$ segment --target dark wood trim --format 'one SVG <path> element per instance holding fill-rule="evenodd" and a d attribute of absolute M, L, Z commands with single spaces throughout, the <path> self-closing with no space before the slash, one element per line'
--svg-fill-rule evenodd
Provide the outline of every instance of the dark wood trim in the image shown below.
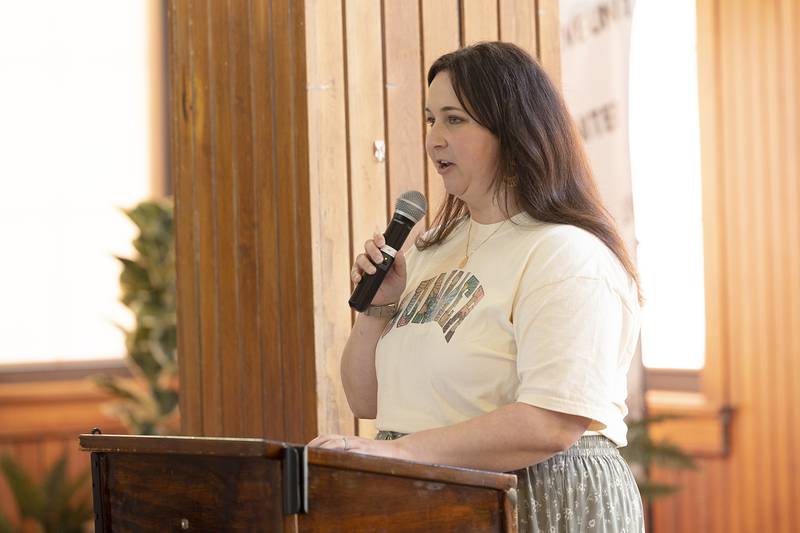
<path fill-rule="evenodd" d="M 51 381 L 73 381 L 82 380 L 93 375 L 102 374 L 127 378 L 133 377 L 123 358 L 108 359 L 81 361 L 12 364 L 6 365 L 0 365 L 0 384 Z"/>

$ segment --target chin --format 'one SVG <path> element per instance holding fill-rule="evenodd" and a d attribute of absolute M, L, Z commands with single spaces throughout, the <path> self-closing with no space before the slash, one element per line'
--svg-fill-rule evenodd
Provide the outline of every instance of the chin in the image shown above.
<path fill-rule="evenodd" d="M 454 182 L 445 177 L 443 179 L 443 185 L 446 193 L 455 196 L 455 197 L 463 200 L 463 196 L 465 192 L 465 188 Z"/>

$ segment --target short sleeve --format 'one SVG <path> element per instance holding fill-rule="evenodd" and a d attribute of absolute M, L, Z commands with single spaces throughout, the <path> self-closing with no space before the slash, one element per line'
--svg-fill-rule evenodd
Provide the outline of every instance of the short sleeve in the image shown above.
<path fill-rule="evenodd" d="M 604 279 L 575 276 L 521 293 L 514 307 L 513 321 L 517 347 L 517 369 L 519 381 L 517 401 L 554 411 L 586 417 L 593 420 L 589 430 L 601 430 L 614 423 L 619 413 L 613 402 L 623 340 L 624 307 L 621 299 Z"/>

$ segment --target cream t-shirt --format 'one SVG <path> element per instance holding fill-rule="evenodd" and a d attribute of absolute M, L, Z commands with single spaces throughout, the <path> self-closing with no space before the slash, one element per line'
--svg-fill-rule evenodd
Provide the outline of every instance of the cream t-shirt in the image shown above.
<path fill-rule="evenodd" d="M 540 223 L 523 212 L 502 223 L 480 224 L 465 217 L 445 241 L 420 252 L 413 246 L 406 254 L 409 275 L 398 313 L 387 325 L 376 347 L 377 394 L 377 429 L 409 433 L 453 424 L 490 412 L 514 401 L 593 419 L 588 433 L 600 432 L 620 446 L 626 445 L 626 375 L 637 343 L 640 321 L 636 287 L 614 254 L 597 237 L 575 226 Z M 457 268 L 465 253 L 469 224 L 471 228 L 470 249 L 474 251 L 464 268 Z"/>

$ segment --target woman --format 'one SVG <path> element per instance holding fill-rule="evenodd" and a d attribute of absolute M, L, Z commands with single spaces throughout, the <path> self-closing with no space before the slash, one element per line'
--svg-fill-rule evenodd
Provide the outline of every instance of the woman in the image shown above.
<path fill-rule="evenodd" d="M 632 475 L 616 449 L 626 444 L 626 374 L 637 342 L 639 326 L 639 290 L 637 274 L 608 213 L 602 208 L 580 141 L 560 95 L 539 65 L 519 47 L 504 43 L 480 43 L 440 57 L 429 70 L 426 151 L 442 176 L 447 196 L 432 228 L 406 254 L 400 253 L 370 307 L 356 319 L 340 363 L 344 388 L 353 413 L 360 418 L 377 418 L 377 440 L 331 435 L 317 437 L 310 445 L 417 461 L 516 473 L 519 479 L 519 531 L 643 531 L 641 500 Z M 380 261 L 383 236 L 375 234 L 356 259 L 351 273 L 353 282 L 376 270 L 369 258 Z"/>

